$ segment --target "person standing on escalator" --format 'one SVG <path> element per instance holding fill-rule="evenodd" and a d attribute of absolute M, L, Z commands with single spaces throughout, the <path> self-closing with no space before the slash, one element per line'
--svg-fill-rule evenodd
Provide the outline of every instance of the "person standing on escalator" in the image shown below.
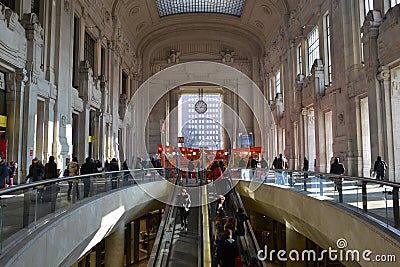
<path fill-rule="evenodd" d="M 177 200 L 178 208 L 180 216 L 181 222 L 181 231 L 183 231 L 187 232 L 188 222 L 188 220 L 187 219 L 190 213 L 190 209 L 191 203 L 190 195 L 188 194 L 186 189 L 183 188 Z"/>

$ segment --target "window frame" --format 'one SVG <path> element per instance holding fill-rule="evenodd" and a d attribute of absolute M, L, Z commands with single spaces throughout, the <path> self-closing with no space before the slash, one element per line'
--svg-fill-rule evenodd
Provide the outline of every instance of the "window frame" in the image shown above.
<path fill-rule="evenodd" d="M 281 73 L 280 68 L 276 73 L 275 71 L 274 78 L 275 78 L 274 85 L 275 95 L 280 94 L 278 93 L 282 93 L 281 82 Z"/>
<path fill-rule="evenodd" d="M 318 26 L 315 26 L 308 34 L 306 39 L 307 49 L 307 65 L 306 72 L 307 70 L 307 75 L 311 75 L 311 73 L 312 67 L 316 59 L 320 59 L 320 50 L 319 52 L 320 46 L 319 33 Z"/>
<path fill-rule="evenodd" d="M 325 81 L 325 85 L 329 87 L 332 83 L 332 58 L 331 51 L 332 53 L 331 46 L 331 38 L 330 17 L 328 11 L 323 17 L 324 35 L 324 65 Z"/>
<path fill-rule="evenodd" d="M 297 73 L 299 74 L 303 74 L 303 62 L 302 49 L 302 45 L 300 42 L 297 47 L 297 58 L 296 56 L 297 64 Z"/>
<path fill-rule="evenodd" d="M 95 67 L 96 47 L 96 40 L 89 31 L 86 30 L 85 32 L 84 43 L 84 59 L 87 60 L 88 60 L 93 72 L 94 72 Z"/>

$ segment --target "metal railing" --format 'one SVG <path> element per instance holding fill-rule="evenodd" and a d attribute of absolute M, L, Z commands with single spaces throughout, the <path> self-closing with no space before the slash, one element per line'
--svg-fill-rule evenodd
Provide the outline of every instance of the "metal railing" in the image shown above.
<path fill-rule="evenodd" d="M 273 185 L 303 193 L 320 200 L 339 204 L 343 207 L 350 209 L 360 214 L 365 218 L 376 222 L 399 235 L 399 233 L 396 229 L 400 230 L 399 193 L 400 184 L 387 181 L 382 181 L 374 179 L 361 177 L 353 177 L 345 175 L 338 175 L 315 172 L 309 172 L 294 170 L 277 170 L 261 169 L 229 169 L 226 174 L 233 179 L 247 180 L 256 183 Z"/>
<path fill-rule="evenodd" d="M 151 255 L 149 261 L 148 266 L 166 266 L 168 262 L 168 258 L 169 254 L 175 227 L 175 221 L 177 214 L 177 209 L 171 205 L 167 205 L 162 219 L 160 225 L 153 247 Z M 178 190 L 176 186 L 175 186 L 173 191 L 170 195 L 168 199 L 168 203 L 174 203 L 177 196 L 180 192 Z M 175 185 L 177 185 L 181 177 L 180 172 L 176 172 Z M 167 178 L 171 178 L 169 174 Z"/>
<path fill-rule="evenodd" d="M 156 181 L 163 178 L 160 174 L 164 169 L 148 169 L 146 170 L 134 170 L 110 172 L 105 172 L 76 176 L 56 178 L 25 184 L 17 185 L 0 190 L 0 254 L 7 247 L 18 241 L 24 233 L 30 232 L 46 224 L 53 218 L 55 218 L 73 208 L 72 205 L 78 205 L 82 203 L 86 203 L 88 199 L 103 194 L 107 194 L 115 190 L 140 184 Z"/>

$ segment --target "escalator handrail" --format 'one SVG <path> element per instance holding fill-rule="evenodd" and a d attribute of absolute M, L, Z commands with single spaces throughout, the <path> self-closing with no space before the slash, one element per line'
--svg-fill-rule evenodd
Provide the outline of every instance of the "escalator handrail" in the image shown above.
<path fill-rule="evenodd" d="M 166 209 L 159 228 L 154 244 L 150 258 L 147 266 L 157 266 L 159 267 L 166 266 L 168 255 L 165 258 L 161 252 L 163 246 L 169 240 L 164 240 L 165 234 L 170 226 L 169 222 L 171 222 L 171 218 L 176 218 L 177 209 L 172 205 L 166 205 Z M 177 177 L 175 181 L 175 185 L 173 191 L 170 195 L 167 203 L 174 203 L 175 199 L 175 192 L 180 179 L 180 172 L 177 172 Z M 174 233 L 175 225 L 173 225 L 172 230 L 171 237 Z"/>

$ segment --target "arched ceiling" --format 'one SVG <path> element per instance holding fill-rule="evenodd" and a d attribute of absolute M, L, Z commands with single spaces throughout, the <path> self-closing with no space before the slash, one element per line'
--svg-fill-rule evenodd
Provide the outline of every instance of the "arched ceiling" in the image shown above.
<path fill-rule="evenodd" d="M 296 7 L 298 1 L 292 0 L 246 0 L 240 17 L 229 15 L 213 13 L 191 13 L 166 16 L 160 18 L 156 4 L 156 0 L 107 0 L 112 2 L 112 14 L 119 18 L 120 24 L 126 37 L 135 49 L 137 54 L 142 54 L 146 51 L 152 50 L 149 46 L 159 46 L 160 42 L 175 42 L 184 36 L 197 39 L 213 40 L 219 37 L 236 42 L 240 41 L 243 45 L 256 50 L 258 54 L 262 54 L 264 49 L 273 39 L 279 29 L 279 26 L 292 9 Z"/>

